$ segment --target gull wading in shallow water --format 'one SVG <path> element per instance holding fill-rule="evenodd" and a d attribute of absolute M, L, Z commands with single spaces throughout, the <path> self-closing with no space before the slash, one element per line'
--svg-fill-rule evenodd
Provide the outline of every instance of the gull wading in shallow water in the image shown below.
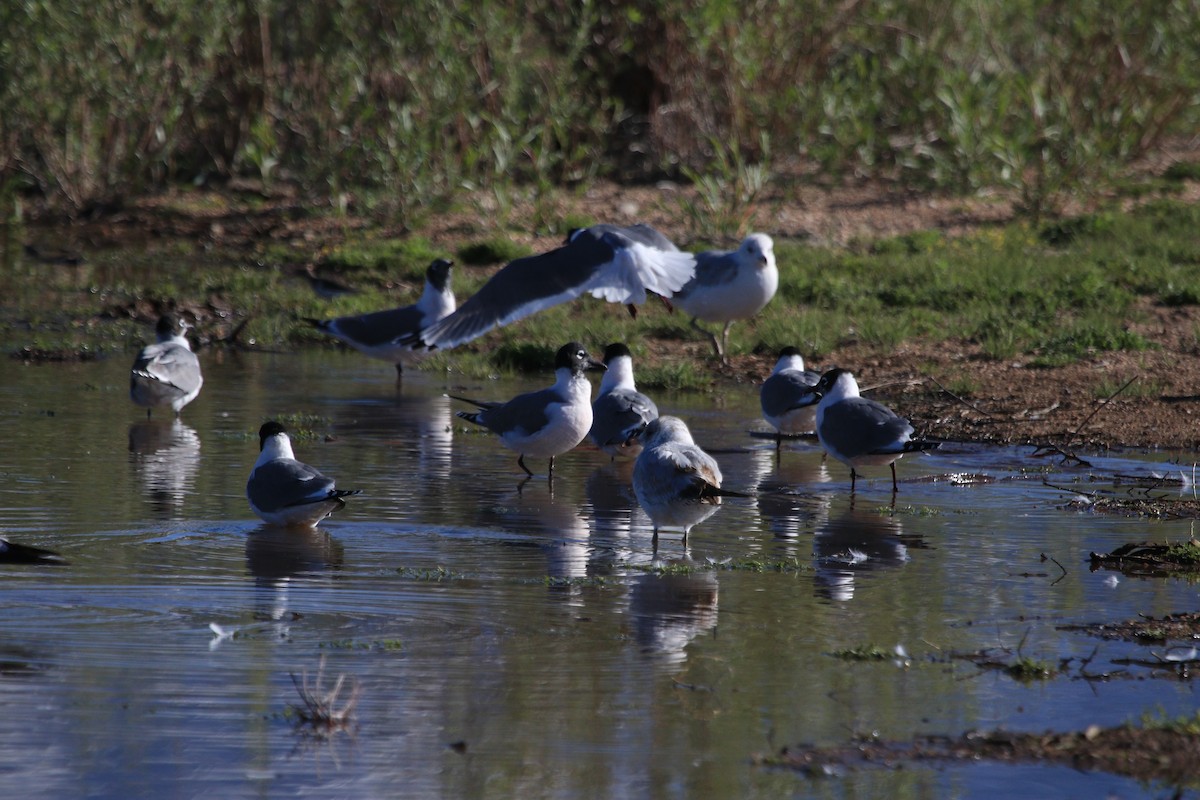
<path fill-rule="evenodd" d="M 514 260 L 501 269 L 454 313 L 424 329 L 416 336 L 405 339 L 405 344 L 432 349 L 449 349 L 542 310 L 575 299 L 586 292 L 604 300 L 634 306 L 645 301 L 647 291 L 667 297 L 680 289 L 694 274 L 696 259 L 689 253 L 679 251 L 664 235 L 646 224 L 630 226 L 600 225 L 572 231 L 565 245 L 551 251 Z"/>
<path fill-rule="evenodd" d="M 436 259 L 427 268 L 424 292 L 416 303 L 408 306 L 360 315 L 340 317 L 328 320 L 304 319 L 320 331 L 336 338 L 367 356 L 395 364 L 398 379 L 402 376 L 404 363 L 413 364 L 427 353 L 423 348 L 414 349 L 412 342 L 420 331 L 454 312 L 457 303 L 450 285 L 453 262 L 443 259 Z"/>
<path fill-rule="evenodd" d="M 290 440 L 283 425 L 275 421 L 269 421 L 260 427 L 260 454 L 248 479 L 246 490 L 251 510 L 264 521 L 272 525 L 291 527 L 314 527 L 324 518 L 345 506 L 344 497 L 359 494 L 362 490 L 337 490 L 333 479 L 325 476 L 314 468 L 295 459 Z"/>
<path fill-rule="evenodd" d="M 170 407 L 178 418 L 183 407 L 196 398 L 201 390 L 203 379 L 198 358 L 192 351 L 185 335 L 189 325 L 175 313 L 161 315 L 156 326 L 157 341 L 141 350 L 131 369 L 130 380 L 131 399 L 136 404 L 147 408 L 147 419 L 154 407 Z"/>
<path fill-rule="evenodd" d="M 556 382 L 551 387 L 517 396 L 506 402 L 484 402 L 451 395 L 454 399 L 475 405 L 482 410 L 471 412 L 458 412 L 457 416 L 487 428 L 498 434 L 503 445 L 519 454 L 518 464 L 529 476 L 533 474 L 524 463 L 525 455 L 549 459 L 549 478 L 553 475 L 554 457 L 569 451 L 582 441 L 592 426 L 591 385 L 584 372 L 605 370 L 604 364 L 592 358 L 581 343 L 571 342 L 557 350 L 555 361 Z"/>
<path fill-rule="evenodd" d="M 601 380 L 598 396 L 592 405 L 593 421 L 588 436 L 599 449 L 613 457 L 622 456 L 635 457 L 643 450 L 639 436 L 649 422 L 658 417 L 658 409 L 651 399 L 636 390 L 631 353 L 624 343 L 612 343 L 605 349 L 604 362 L 607 369 Z"/>
<path fill-rule="evenodd" d="M 668 299 L 670 304 L 681 308 L 692 316 L 692 326 L 710 338 L 717 356 L 724 362 L 727 358 L 729 332 L 733 322 L 751 318 L 767 305 L 777 291 L 779 277 L 771 239 L 767 234 L 753 233 L 744 239 L 738 249 L 731 251 L 707 251 L 696 254 L 695 277 Z M 701 327 L 696 320 L 725 324 L 720 337 Z"/>
<path fill-rule="evenodd" d="M 777 444 L 781 443 L 781 435 L 786 434 L 790 435 L 813 432 L 815 428 L 816 408 L 820 397 L 813 391 L 821 376 L 819 372 L 805 369 L 804 359 L 796 347 L 786 347 L 781 352 L 772 373 L 764 382 L 760 390 L 760 400 L 763 418 L 778 431 Z"/>
<path fill-rule="evenodd" d="M 907 453 L 936 449 L 941 443 L 912 438 L 915 429 L 908 421 L 880 403 L 860 396 L 858 384 L 851 373 L 845 369 L 835 368 L 824 373 L 814 389 L 821 397 L 817 407 L 816 427 L 819 440 L 827 453 L 851 467 L 852 493 L 857 476 L 856 467 L 889 465 L 891 469 L 893 494 L 897 491 L 895 461 Z"/>
<path fill-rule="evenodd" d="M 716 460 L 695 444 L 687 425 L 676 416 L 660 416 L 648 425 L 642 435 L 643 449 L 635 462 L 632 479 L 634 490 L 640 505 L 652 521 L 655 546 L 660 528 L 679 528 L 683 530 L 683 543 L 686 547 L 689 530 L 718 511 L 723 496 L 747 497 L 747 495 L 721 488 L 722 475 Z"/>

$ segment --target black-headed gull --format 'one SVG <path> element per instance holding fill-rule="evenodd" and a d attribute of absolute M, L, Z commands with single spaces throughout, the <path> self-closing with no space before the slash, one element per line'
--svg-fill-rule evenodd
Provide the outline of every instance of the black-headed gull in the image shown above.
<path fill-rule="evenodd" d="M 156 343 L 144 347 L 139 353 L 131 369 L 130 380 L 130 393 L 133 403 L 147 408 L 148 419 L 154 407 L 170 407 L 178 418 L 183 407 L 195 399 L 201 390 L 203 379 L 198 358 L 192 351 L 185 334 L 189 327 L 183 319 L 174 313 L 161 315 L 156 326 Z"/>
<path fill-rule="evenodd" d="M 305 319 L 320 331 L 336 338 L 367 356 L 392 363 L 396 366 L 398 380 L 402 375 L 405 363 L 413 364 L 428 352 L 423 348 L 414 349 L 413 342 L 420 331 L 455 311 L 456 301 L 451 286 L 452 261 L 436 258 L 427 269 L 423 294 L 416 303 L 408 306 L 360 315 L 347 316 L 326 320 Z"/>
<path fill-rule="evenodd" d="M 635 457 L 643 450 L 639 436 L 649 422 L 658 417 L 658 410 L 654 402 L 636 389 L 632 363 L 632 354 L 624 343 L 613 343 L 606 348 L 603 360 L 607 369 L 602 378 L 597 396 L 592 405 L 593 421 L 588 436 L 599 449 L 613 457 L 622 456 Z"/>
<path fill-rule="evenodd" d="M 326 517 L 345 506 L 344 497 L 359 494 L 362 490 L 339 490 L 335 488 L 335 481 L 312 467 L 295 459 L 290 439 L 283 425 L 276 421 L 269 421 L 260 427 L 260 454 L 250 474 L 246 488 L 247 497 L 252 511 L 270 525 L 293 527 L 313 527 Z"/>
<path fill-rule="evenodd" d="M 816 427 L 819 440 L 827 452 L 850 467 L 853 491 L 857 475 L 856 467 L 890 465 L 894 494 L 897 489 L 895 461 L 907 453 L 936 449 L 941 443 L 913 438 L 914 428 L 908 421 L 880 403 L 860 396 L 858 385 L 850 371 L 835 367 L 823 374 L 814 391 L 821 395 L 816 414 Z"/>
<path fill-rule="evenodd" d="M 696 254 L 695 277 L 669 298 L 669 303 L 682 309 L 692 316 L 691 325 L 710 338 L 717 356 L 723 361 L 727 360 L 728 338 L 732 322 L 751 318 L 767 305 L 777 291 L 779 278 L 771 237 L 765 234 L 753 233 L 744 239 L 738 249 L 731 251 L 707 251 Z M 725 324 L 720 338 L 698 324 L 697 320 Z"/>
<path fill-rule="evenodd" d="M 604 300 L 632 306 L 644 302 L 648 291 L 668 298 L 692 278 L 696 263 L 692 254 L 680 251 L 662 234 L 644 223 L 627 227 L 603 224 L 573 231 L 565 245 L 545 253 L 517 259 L 504 266 L 454 313 L 421 331 L 418 342 L 410 339 L 405 342 L 431 349 L 450 349 L 494 329 L 587 293 Z"/>
<path fill-rule="evenodd" d="M 590 356 L 582 344 L 573 341 L 557 350 L 555 361 L 556 382 L 549 388 L 519 395 L 506 402 L 486 402 L 450 395 L 455 399 L 478 406 L 482 410 L 471 412 L 458 412 L 457 416 L 487 428 L 498 434 L 503 445 L 519 454 L 518 465 L 529 475 L 533 474 L 524 463 L 525 455 L 549 459 L 549 476 L 553 474 L 554 457 L 567 452 L 577 446 L 587 434 L 592 424 L 591 387 L 585 371 L 604 371 L 605 365 Z"/>

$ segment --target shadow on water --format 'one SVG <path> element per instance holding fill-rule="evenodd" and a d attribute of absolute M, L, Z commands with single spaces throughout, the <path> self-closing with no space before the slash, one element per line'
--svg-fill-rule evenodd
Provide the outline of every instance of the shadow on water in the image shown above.
<path fill-rule="evenodd" d="M 225 354 L 204 350 L 205 388 L 181 420 L 147 420 L 127 400 L 127 359 L 28 368 L 0 362 L 0 533 L 60 551 L 70 567 L 4 566 L 0 639 L 0 758 L 26 797 L 172 795 L 185 782 L 195 794 L 447 797 L 504 793 L 544 797 L 1019 796 L 996 766 L 963 763 L 898 770 L 853 770 L 824 780 L 754 766 L 751 756 L 776 742 L 844 743 L 857 731 L 878 731 L 890 738 L 997 728 L 1032 731 L 1118 725 L 1156 707 L 1171 715 L 1195 711 L 1191 681 L 1147 671 L 1140 679 L 1084 680 L 1077 669 L 1027 683 L 953 655 L 999 652 L 1119 673 L 1120 659 L 1149 659 L 1145 642 L 1099 640 L 1062 626 L 1194 610 L 1195 588 L 1186 578 L 1136 579 L 1090 572 L 1087 557 L 1130 541 L 1187 539 L 1191 522 L 1099 515 L 1041 479 L 1070 487 L 1107 476 L 1176 470 L 1157 456 L 1096 456 L 1090 471 L 1033 461 L 1022 450 L 959 446 L 899 462 L 900 492 L 893 498 L 887 469 L 867 471 L 851 499 L 847 472 L 806 439 L 775 444 L 746 434 L 760 423 L 756 394 L 662 395 L 659 408 L 687 420 L 698 442 L 717 454 L 728 487 L 748 491 L 692 530 L 686 554 L 676 533 L 663 534 L 655 561 L 650 524 L 630 488 L 631 465 L 584 446 L 557 459 L 553 484 L 542 474 L 528 481 L 494 436 L 456 425 L 445 375 L 411 372 L 398 393 L 390 370 L 350 353 Z M 246 507 L 245 486 L 263 419 L 300 414 L 312 433 L 296 440 L 297 456 L 362 493 L 313 532 L 262 527 Z M 352 734 L 331 742 L 298 739 L 287 709 L 299 700 L 289 674 L 315 670 L 324 656 L 329 676 L 345 675 L 361 687 Z M 1137 794 L 1129 779 L 1062 769 L 1020 774 L 1066 793 Z M 845 662 L 829 653 L 901 645 L 908 664 Z M 546 382 L 540 377 L 486 385 L 486 396 L 508 396 Z"/>

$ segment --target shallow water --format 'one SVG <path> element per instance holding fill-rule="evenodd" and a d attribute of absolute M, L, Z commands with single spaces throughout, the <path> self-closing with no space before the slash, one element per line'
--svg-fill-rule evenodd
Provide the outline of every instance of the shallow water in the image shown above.
<path fill-rule="evenodd" d="M 628 486 L 629 467 L 585 447 L 558 459 L 552 489 L 538 459 L 530 482 L 492 436 L 465 428 L 443 391 L 500 399 L 550 380 L 467 383 L 414 372 L 398 394 L 389 367 L 349 353 L 245 354 L 204 351 L 205 388 L 178 423 L 146 417 L 128 402 L 126 361 L 34 366 L 0 360 L 0 534 L 63 553 L 69 567 L 3 565 L 0 628 L 0 785 L 31 797 L 221 796 L 590 797 L 926 797 L 1139 796 L 1148 789 L 1123 778 L 1047 766 L 916 765 L 900 770 L 863 768 L 823 780 L 754 765 L 751 758 L 796 743 L 836 744 L 872 732 L 889 739 L 999 727 L 1026 732 L 1116 725 L 1160 709 L 1172 717 L 1196 709 L 1193 683 L 1110 660 L 1158 649 L 1094 639 L 1057 626 L 1195 610 L 1195 586 L 1169 579 L 1140 580 L 1089 572 L 1086 556 L 1133 540 L 1187 538 L 1191 524 L 1115 518 L 1066 510 L 1064 492 L 1043 485 L 1040 469 L 1053 467 L 1053 481 L 1172 468 L 1153 455 L 1098 456 L 1089 470 L 1062 467 L 1020 451 L 957 445 L 898 464 L 902 485 L 893 511 L 887 469 L 870 470 L 851 498 L 848 471 L 807 442 L 788 442 L 778 462 L 773 443 L 748 433 L 761 428 L 755 387 L 714 396 L 658 396 L 660 409 L 682 416 L 722 466 L 727 486 L 760 494 L 731 502 L 692 532 L 686 552 L 675 533 L 663 533 L 657 555 L 664 562 L 796 561 L 798 570 L 700 569 L 689 574 L 652 573 L 651 531 Z M 296 440 L 297 456 L 364 493 L 309 536 L 260 527 L 245 502 L 244 487 L 264 418 L 303 413 L 331 440 Z M 291 676 L 313 678 L 324 656 L 326 688 L 342 673 L 361 689 L 351 729 L 315 737 L 287 710 L 300 701 Z M 1019 654 L 1067 667 L 1055 678 L 1025 684 L 952 655 L 988 650 L 1013 661 Z M 863 645 L 904 646 L 910 662 L 847 662 L 829 654 Z M 1110 681 L 1083 681 L 1079 663 L 1098 647 L 1090 672 L 1129 670 Z M 959 486 L 952 474 L 984 474 L 988 481 Z"/>

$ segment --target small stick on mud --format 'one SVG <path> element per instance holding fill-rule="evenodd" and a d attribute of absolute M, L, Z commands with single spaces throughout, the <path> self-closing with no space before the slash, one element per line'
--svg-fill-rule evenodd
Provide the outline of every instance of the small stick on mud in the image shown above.
<path fill-rule="evenodd" d="M 972 410 L 990 419 L 995 420 L 999 419 L 994 415 L 981 409 L 976 405 L 966 400 L 948 389 L 936 379 L 931 376 L 927 376 L 927 379 L 936 385 L 942 392 L 950 397 L 954 400 Z"/>
<path fill-rule="evenodd" d="M 1063 444 L 1059 446 L 1049 445 L 1040 445 L 1036 447 L 1033 456 L 1060 455 L 1064 458 L 1064 463 L 1073 462 L 1080 466 L 1091 467 L 1090 463 L 1074 454 L 1069 448 L 1072 443 L 1097 414 L 1115 398 L 1141 377 L 1136 375 L 1126 381 L 1123 385 L 1101 402 L 1097 406 L 1074 431 L 1069 434 Z"/>

